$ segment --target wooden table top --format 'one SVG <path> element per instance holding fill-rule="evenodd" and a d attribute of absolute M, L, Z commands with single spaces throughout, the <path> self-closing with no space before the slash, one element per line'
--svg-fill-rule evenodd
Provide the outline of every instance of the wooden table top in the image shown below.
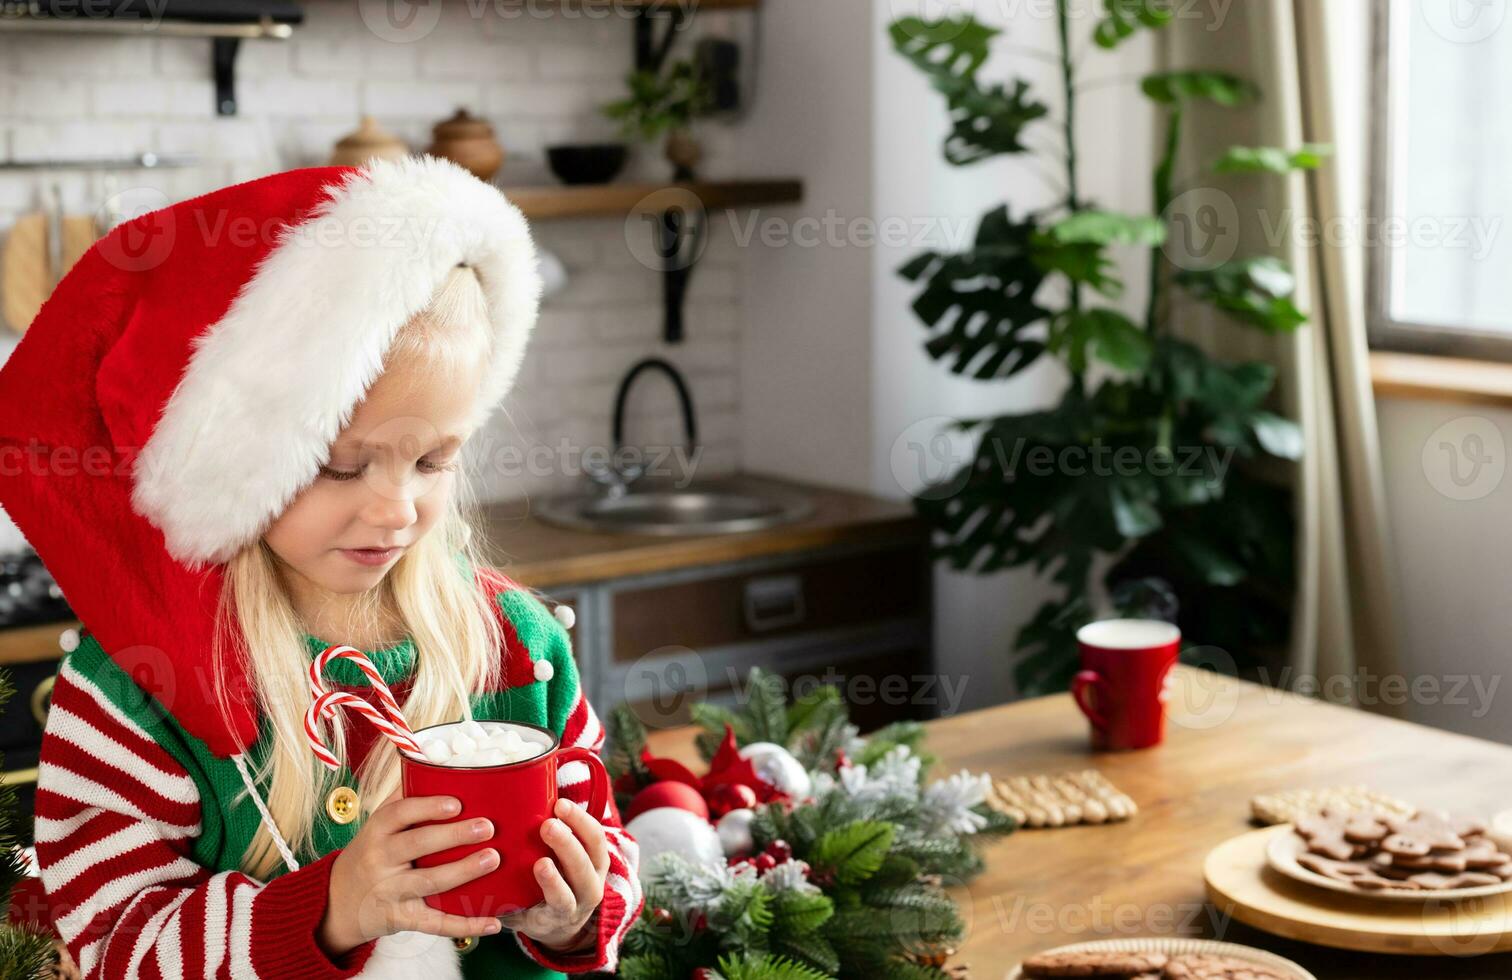
<path fill-rule="evenodd" d="M 523 499 L 489 503 L 483 507 L 489 548 L 497 556 L 499 567 L 522 584 L 543 589 L 566 584 L 580 584 L 666 570 L 852 544 L 882 545 L 924 540 L 927 533 L 908 500 L 891 500 L 845 490 L 744 472 L 703 482 L 799 496 L 813 503 L 813 511 L 803 519 L 768 529 L 732 534 L 673 536 L 592 532 L 557 527 L 535 518 L 530 500 Z"/>
<path fill-rule="evenodd" d="M 935 779 L 963 768 L 1002 777 L 1095 767 L 1136 801 L 1141 812 L 1123 824 L 1019 831 L 987 845 L 985 873 L 954 889 L 967 925 L 966 941 L 954 963 L 967 964 L 975 980 L 1000 980 L 1012 966 L 1033 952 L 1073 942 L 1145 936 L 1221 939 L 1266 949 L 1296 961 L 1322 980 L 1488 980 L 1512 977 L 1512 954 L 1468 958 L 1387 956 L 1336 950 L 1278 938 L 1238 923 L 1205 900 L 1202 861 L 1212 846 L 1255 827 L 1249 820 L 1249 799 L 1259 792 L 1360 783 L 1415 803 L 1488 816 L 1512 806 L 1512 748 L 1319 702 L 1207 672 L 1178 668 L 1166 744 L 1139 752 L 1096 754 L 1089 749 L 1087 724 L 1066 694 L 1032 699 L 929 722 L 928 748 L 941 759 L 930 775 Z M 653 733 L 650 748 L 701 768 L 689 728 Z"/>

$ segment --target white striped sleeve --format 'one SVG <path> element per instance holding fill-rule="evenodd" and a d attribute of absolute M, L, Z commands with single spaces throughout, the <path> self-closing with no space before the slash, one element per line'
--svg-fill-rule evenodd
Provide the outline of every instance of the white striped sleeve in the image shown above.
<path fill-rule="evenodd" d="M 332 980 L 356 975 L 372 949 L 370 943 L 337 962 L 325 955 L 314 938 L 325 909 L 331 856 L 265 884 L 233 870 L 214 874 L 193 859 L 193 844 L 201 832 L 201 799 L 196 783 L 184 766 L 96 684 L 66 660 L 56 680 L 40 757 L 36 804 L 36 852 L 55 927 L 87 980 L 231 976 Z"/>

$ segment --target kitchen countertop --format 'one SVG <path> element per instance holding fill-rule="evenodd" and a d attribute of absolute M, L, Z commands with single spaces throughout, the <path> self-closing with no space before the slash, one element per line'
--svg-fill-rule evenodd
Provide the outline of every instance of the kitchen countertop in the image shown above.
<path fill-rule="evenodd" d="M 566 584 L 582 584 L 634 575 L 849 544 L 878 545 L 925 541 L 926 529 L 907 500 L 895 501 L 860 493 L 743 472 L 737 478 L 752 489 L 803 495 L 814 503 L 814 511 L 805 519 L 762 530 L 730 534 L 675 536 L 591 532 L 556 527 L 532 516 L 532 500 L 519 499 L 483 505 L 490 556 L 506 574 L 527 586 L 543 589 Z"/>

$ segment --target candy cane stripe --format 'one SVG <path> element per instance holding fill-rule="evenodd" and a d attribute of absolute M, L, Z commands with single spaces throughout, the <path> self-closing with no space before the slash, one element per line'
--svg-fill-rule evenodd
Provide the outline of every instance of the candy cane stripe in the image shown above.
<path fill-rule="evenodd" d="M 313 752 L 322 763 L 333 770 L 340 769 L 340 762 L 325 744 L 321 731 L 324 721 L 339 708 L 345 707 L 367 718 L 378 730 L 401 750 L 419 756 L 421 751 L 411 729 L 390 689 L 372 663 L 359 650 L 343 645 L 332 645 L 324 650 L 312 662 L 309 669 L 310 688 L 313 701 L 306 714 L 305 730 Z M 348 659 L 366 676 L 380 703 L 382 712 L 360 697 L 349 692 L 332 692 L 325 689 L 323 676 L 325 668 L 333 659 Z"/>

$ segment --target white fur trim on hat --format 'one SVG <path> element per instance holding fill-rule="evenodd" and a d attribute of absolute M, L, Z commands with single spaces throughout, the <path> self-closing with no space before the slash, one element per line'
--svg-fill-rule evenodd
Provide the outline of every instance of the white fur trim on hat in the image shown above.
<path fill-rule="evenodd" d="M 287 227 L 221 319 L 195 338 L 184 374 L 134 465 L 133 507 L 163 531 L 170 554 L 190 567 L 224 562 L 265 530 L 328 461 L 330 447 L 383 367 L 384 356 L 401 325 L 426 306 L 450 269 L 462 262 L 474 267 L 485 291 L 495 342 L 471 423 L 480 426 L 513 384 L 538 313 L 541 284 L 534 245 L 524 216 L 497 190 L 451 161 L 426 155 L 372 162 L 335 183 L 306 221 Z"/>

